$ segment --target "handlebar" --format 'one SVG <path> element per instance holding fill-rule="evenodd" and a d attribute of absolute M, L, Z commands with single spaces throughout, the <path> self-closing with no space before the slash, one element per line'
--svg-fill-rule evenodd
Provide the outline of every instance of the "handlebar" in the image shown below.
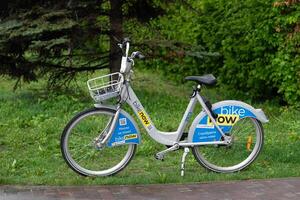
<path fill-rule="evenodd" d="M 123 57 L 127 57 L 128 58 L 129 49 L 130 45 L 130 39 L 128 38 L 124 38 L 121 44 L 119 44 L 119 46 L 122 50 Z M 130 59 L 138 58 L 139 59 L 144 59 L 145 57 L 141 52 L 137 51 L 135 52 L 133 52 L 130 57 Z"/>
<path fill-rule="evenodd" d="M 128 38 L 124 38 L 122 42 L 122 47 L 126 47 L 126 44 L 129 43 L 130 43 L 130 39 Z"/>
<path fill-rule="evenodd" d="M 133 52 L 131 56 L 132 60 L 134 58 L 143 59 L 146 57 L 140 52 L 138 51 L 134 52 Z"/>
<path fill-rule="evenodd" d="M 134 59 L 136 58 L 143 59 L 145 56 L 140 53 L 142 52 L 137 51 L 132 53 L 130 57 L 128 56 L 130 44 L 130 42 L 129 38 L 124 38 L 124 39 L 121 44 L 118 44 L 120 48 L 121 48 L 123 53 L 121 61 L 121 65 L 120 72 L 124 74 L 129 74 L 130 77 L 130 75 L 131 69 L 134 64 Z"/>

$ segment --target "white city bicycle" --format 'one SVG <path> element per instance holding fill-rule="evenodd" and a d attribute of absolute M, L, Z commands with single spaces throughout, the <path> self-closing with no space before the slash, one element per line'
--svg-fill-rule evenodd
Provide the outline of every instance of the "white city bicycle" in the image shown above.
<path fill-rule="evenodd" d="M 166 153 L 184 148 L 181 164 L 181 173 L 183 177 L 185 158 L 191 148 L 195 159 L 203 166 L 211 171 L 226 173 L 239 171 L 250 165 L 257 157 L 262 149 L 264 137 L 262 123 L 269 122 L 262 109 L 255 109 L 246 103 L 232 100 L 222 101 L 212 105 L 207 99 L 200 95 L 201 85 L 213 85 L 217 82 L 213 75 L 195 76 L 185 77 L 189 81 L 194 81 L 196 84 L 180 123 L 176 131 L 172 132 L 164 132 L 157 130 L 155 126 L 136 95 L 130 85 L 134 59 L 144 57 L 140 52 L 134 52 L 129 56 L 130 41 L 126 39 L 119 45 L 123 52 L 120 73 L 115 73 L 88 80 L 87 84 L 91 95 L 96 102 L 93 108 L 80 112 L 66 125 L 61 137 L 61 149 L 63 157 L 68 165 L 76 172 L 85 176 L 106 176 L 116 174 L 126 167 L 132 159 L 138 145 L 141 141 L 141 136 L 135 121 L 122 107 L 126 102 L 131 107 L 147 132 L 155 141 L 168 147 L 164 150 L 155 154 L 156 159 L 163 160 Z M 184 133 L 197 102 L 204 108 L 196 117 L 189 128 L 188 133 Z M 113 97 L 118 99 L 117 105 L 108 105 L 105 101 Z"/>

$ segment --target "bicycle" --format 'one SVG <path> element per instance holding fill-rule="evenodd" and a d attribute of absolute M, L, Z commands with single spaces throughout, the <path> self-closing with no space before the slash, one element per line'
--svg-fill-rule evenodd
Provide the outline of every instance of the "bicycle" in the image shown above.
<path fill-rule="evenodd" d="M 120 72 L 114 73 L 88 80 L 87 83 L 91 97 L 95 100 L 94 107 L 81 112 L 72 118 L 63 131 L 61 138 L 61 150 L 64 159 L 71 169 L 83 176 L 106 176 L 116 174 L 126 167 L 132 159 L 141 140 L 141 136 L 135 121 L 122 107 L 126 103 L 130 106 L 151 138 L 168 147 L 164 150 L 155 154 L 156 159 L 163 160 L 166 153 L 182 148 L 184 149 L 181 161 L 181 175 L 184 176 L 185 158 L 191 149 L 196 160 L 204 167 L 215 172 L 227 173 L 240 171 L 250 165 L 258 157 L 263 145 L 264 135 L 262 123 L 267 123 L 268 120 L 263 111 L 240 101 L 230 100 L 218 102 L 212 105 L 204 96 L 200 95 L 202 85 L 216 85 L 216 79 L 212 74 L 201 76 L 191 76 L 184 78 L 188 81 L 194 81 L 196 84 L 190 97 L 190 101 L 176 131 L 172 132 L 164 132 L 157 130 L 143 106 L 134 92 L 130 85 L 133 69 L 134 59 L 145 57 L 139 52 L 134 52 L 129 56 L 130 41 L 126 39 L 119 45 L 123 52 Z M 202 110 L 193 121 L 189 129 L 188 133 L 184 133 L 197 102 L 202 106 Z M 113 106 L 105 102 L 112 98 L 117 98 L 118 102 Z"/>

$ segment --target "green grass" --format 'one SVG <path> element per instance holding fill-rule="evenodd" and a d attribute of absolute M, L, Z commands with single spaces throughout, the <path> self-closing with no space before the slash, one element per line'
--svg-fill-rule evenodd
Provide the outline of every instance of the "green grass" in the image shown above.
<path fill-rule="evenodd" d="M 129 166 L 120 173 L 112 177 L 86 178 L 78 175 L 69 168 L 62 158 L 59 145 L 61 132 L 66 124 L 77 112 L 93 106 L 93 102 L 85 88 L 85 76 L 78 84 L 74 84 L 73 89 L 51 93 L 44 89 L 44 82 L 27 85 L 15 92 L 12 91 L 13 81 L 1 78 L 0 84 L 0 184 L 59 185 L 106 184 L 139 184 L 162 183 L 176 183 L 229 180 L 252 179 L 258 179 L 300 176 L 300 112 L 290 108 L 280 107 L 275 103 L 255 103 L 255 107 L 263 108 L 270 120 L 269 124 L 264 124 L 265 134 L 265 142 L 263 150 L 258 159 L 248 168 L 238 173 L 228 174 L 221 174 L 210 172 L 201 167 L 194 159 L 191 153 L 187 156 L 186 171 L 185 177 L 180 177 L 180 162 L 182 151 L 170 152 L 163 162 L 155 160 L 153 155 L 166 147 L 156 143 L 149 137 L 139 123 L 139 127 L 142 134 L 142 144 L 138 146 L 136 154 Z M 167 81 L 157 73 L 145 71 L 137 71 L 133 83 L 133 87 L 157 128 L 164 131 L 174 131 L 177 127 L 188 102 L 191 89 L 190 84 L 181 85 Z M 217 89 L 204 89 L 204 94 L 213 102 L 230 98 L 225 90 Z M 243 99 L 241 99 L 249 103 L 254 103 Z M 195 113 L 199 112 L 199 107 Z M 128 107 L 124 108 L 129 111 Z"/>

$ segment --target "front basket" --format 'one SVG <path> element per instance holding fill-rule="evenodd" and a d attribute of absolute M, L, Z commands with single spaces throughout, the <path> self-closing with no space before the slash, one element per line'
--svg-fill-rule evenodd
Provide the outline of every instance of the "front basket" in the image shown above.
<path fill-rule="evenodd" d="M 118 96 L 120 93 L 121 87 L 124 80 L 123 75 L 118 72 L 110 74 L 91 79 L 87 81 L 88 88 L 91 96 L 96 102 L 101 102 L 108 99 Z"/>

